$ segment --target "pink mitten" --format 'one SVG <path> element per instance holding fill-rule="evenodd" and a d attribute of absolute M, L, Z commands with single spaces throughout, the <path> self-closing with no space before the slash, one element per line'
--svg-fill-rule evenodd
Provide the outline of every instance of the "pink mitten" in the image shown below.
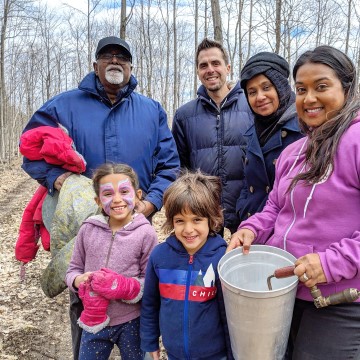
<path fill-rule="evenodd" d="M 109 304 L 109 300 L 100 295 L 93 291 L 91 287 L 89 281 L 80 284 L 78 293 L 80 298 L 82 301 L 84 308 L 78 321 L 79 326 L 85 330 L 89 332 L 94 334 L 98 332 L 107 326 L 110 320 L 106 313 Z"/>
<path fill-rule="evenodd" d="M 97 293 L 110 300 L 133 300 L 137 298 L 140 293 L 141 285 L 139 281 L 134 278 L 128 278 L 109 269 L 104 268 L 99 271 L 97 271 L 91 274 L 91 286 Z"/>

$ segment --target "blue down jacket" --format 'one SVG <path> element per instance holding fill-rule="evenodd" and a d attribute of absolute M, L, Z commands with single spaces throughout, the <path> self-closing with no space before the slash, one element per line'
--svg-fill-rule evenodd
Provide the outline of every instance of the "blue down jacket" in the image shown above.
<path fill-rule="evenodd" d="M 77 151 L 84 156 L 87 166 L 84 176 L 91 177 L 93 170 L 103 163 L 107 162 L 126 163 L 134 168 L 139 177 L 140 186 L 144 193 L 145 199 L 154 204 L 157 209 L 161 209 L 163 192 L 174 179 L 179 168 L 179 161 L 175 143 L 167 123 L 166 114 L 159 103 L 133 91 L 137 85 L 135 77 L 131 76 L 128 86 L 121 90 L 121 98 L 113 105 L 106 96 L 99 93 L 95 73 L 91 72 L 80 83 L 78 89 L 71 90 L 60 94 L 46 102 L 32 117 L 23 132 L 44 125 L 56 127 L 60 124 L 66 128 L 75 145 Z M 66 171 L 60 167 L 49 164 L 43 161 L 30 161 L 24 157 L 23 169 L 32 177 L 48 188 L 50 194 L 54 192 L 53 184 L 57 177 Z"/>
<path fill-rule="evenodd" d="M 244 94 L 238 82 L 231 90 L 219 109 L 208 95 L 205 86 L 200 86 L 197 99 L 191 101 L 182 106 L 176 111 L 173 122 L 172 130 L 179 154 L 181 166 L 193 170 L 199 169 L 208 174 L 220 177 L 222 182 L 222 207 L 224 208 L 225 226 L 234 232 L 239 223 L 236 213 L 236 203 L 243 185 L 244 172 L 242 159 L 245 153 L 246 141 L 243 135 L 253 122 L 253 117 Z"/>
<path fill-rule="evenodd" d="M 163 344 L 167 351 L 169 358 L 179 360 L 218 360 L 224 357 L 233 360 L 221 286 L 217 267 L 219 261 L 226 251 L 226 243 L 222 237 L 218 236 L 209 236 L 205 244 L 193 255 L 189 255 L 183 246 L 174 236 L 170 236 L 167 240 L 154 248 L 150 256 L 146 271 L 144 290 L 141 308 L 141 324 L 140 328 L 141 342 L 141 348 L 147 352 L 156 351 L 159 347 L 159 336 L 162 335 Z"/>
<path fill-rule="evenodd" d="M 293 103 L 284 113 L 278 122 L 280 126 L 261 149 L 254 126 L 248 129 L 244 136 L 248 139 L 248 146 L 246 155 L 243 159 L 245 172 L 245 177 L 244 186 L 238 199 L 236 208 L 241 222 L 247 219 L 253 214 L 262 210 L 268 198 L 268 194 L 272 190 L 275 178 L 275 163 L 281 152 L 290 144 L 304 136 L 300 131 L 295 106 Z"/>

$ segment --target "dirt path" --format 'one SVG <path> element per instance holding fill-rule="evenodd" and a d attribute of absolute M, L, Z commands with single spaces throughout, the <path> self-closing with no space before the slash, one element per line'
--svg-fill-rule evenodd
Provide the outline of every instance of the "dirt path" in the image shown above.
<path fill-rule="evenodd" d="M 42 292 L 39 280 L 40 276 L 50 259 L 50 255 L 41 248 L 38 252 L 37 258 L 26 266 L 26 277 L 24 282 L 20 282 L 19 275 L 19 264 L 14 255 L 14 246 L 17 240 L 19 224 L 23 210 L 37 187 L 37 183 L 26 175 L 20 168 L 20 161 L 12 163 L 12 169 L 1 170 L 0 199 L 0 293 L 0 359 L 53 359 L 66 360 L 71 359 L 71 342 L 67 309 L 67 291 L 53 299 L 47 298 Z"/>

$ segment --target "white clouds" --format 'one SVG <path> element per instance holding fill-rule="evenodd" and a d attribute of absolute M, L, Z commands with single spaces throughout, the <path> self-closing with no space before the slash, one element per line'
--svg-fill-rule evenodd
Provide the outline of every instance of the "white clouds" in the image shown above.
<path fill-rule="evenodd" d="M 75 0 L 77 1 L 71 0 L 38 0 L 39 5 L 47 5 L 52 8 L 57 9 L 55 8 L 61 9 L 65 6 L 68 5 L 83 12 L 87 12 L 87 0 Z"/>

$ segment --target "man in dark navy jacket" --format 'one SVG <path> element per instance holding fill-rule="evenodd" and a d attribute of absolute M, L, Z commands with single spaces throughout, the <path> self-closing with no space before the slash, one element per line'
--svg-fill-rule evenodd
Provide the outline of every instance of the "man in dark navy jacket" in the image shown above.
<path fill-rule="evenodd" d="M 137 81 L 132 74 L 132 56 L 129 45 L 123 40 L 114 36 L 100 39 L 95 54 L 94 71 L 85 76 L 76 89 L 62 93 L 47 101 L 31 118 L 24 131 L 43 126 L 57 127 L 60 125 L 65 128 L 74 142 L 76 149 L 84 158 L 87 164 L 85 176 L 91 177 L 93 170 L 104 162 L 126 163 L 135 169 L 139 177 L 140 186 L 145 196 L 138 210 L 148 216 L 161 208 L 163 193 L 176 176 L 180 164 L 175 143 L 167 123 L 166 113 L 158 102 L 135 92 Z M 32 162 L 24 157 L 23 168 L 29 175 L 48 188 L 49 195 L 53 195 L 56 190 L 60 190 L 65 179 L 71 174 L 59 166 L 49 164 L 42 160 Z M 75 295 L 70 295 L 71 299 L 70 315 L 72 323 L 72 332 L 74 360 L 78 358 L 79 343 L 81 332 L 76 323 L 82 309 L 81 303 Z"/>
<path fill-rule="evenodd" d="M 172 130 L 179 154 L 181 166 L 193 170 L 199 169 L 208 174 L 220 177 L 222 182 L 222 205 L 224 209 L 225 225 L 231 232 L 236 231 L 239 221 L 236 214 L 236 202 L 242 188 L 244 176 L 243 165 L 242 161 L 246 147 L 246 142 L 243 135 L 253 122 L 253 116 L 249 108 L 243 92 L 238 81 L 232 88 L 228 85 L 227 78 L 230 72 L 230 66 L 227 53 L 221 44 L 213 40 L 205 39 L 199 44 L 196 54 L 196 64 L 198 77 L 202 84 L 198 89 L 197 98 L 180 107 L 176 112 L 173 121 Z"/>

